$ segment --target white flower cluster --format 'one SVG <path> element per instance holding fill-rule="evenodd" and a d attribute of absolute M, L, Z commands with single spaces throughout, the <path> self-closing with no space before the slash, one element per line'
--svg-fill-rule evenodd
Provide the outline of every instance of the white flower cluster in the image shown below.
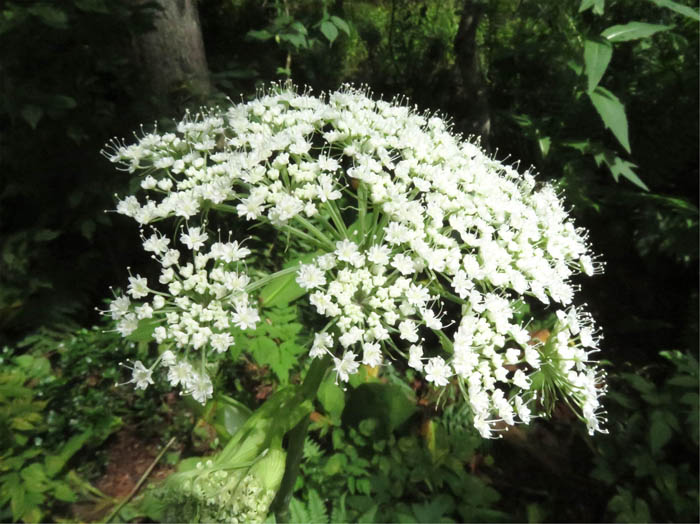
<path fill-rule="evenodd" d="M 536 187 L 534 177 L 488 157 L 477 145 L 452 134 L 442 118 L 419 114 L 400 103 L 372 100 L 366 92 L 348 87 L 319 98 L 287 88 L 275 88 L 251 102 L 183 119 L 174 134 L 146 134 L 133 146 L 115 142 L 106 156 L 129 172 L 142 171 L 145 200 L 132 195 L 119 202 L 117 211 L 145 225 L 171 216 L 191 220 L 210 210 L 233 213 L 243 221 L 266 222 L 283 231 L 316 257 L 298 268 L 297 283 L 309 292 L 309 304 L 330 322 L 314 339 L 311 357 L 332 354 L 338 378 L 344 381 L 362 365 L 379 366 L 387 357 L 405 356 L 409 365 L 437 387 L 459 382 L 474 413 L 475 427 L 489 437 L 497 424 L 527 423 L 541 404 L 532 379 L 556 381 L 562 394 L 573 400 L 590 431 L 601 431 L 599 398 L 604 390 L 600 373 L 588 356 L 597 349 L 599 337 L 590 316 L 573 306 L 573 275 L 600 273 L 601 267 L 590 254 L 585 231 L 575 228 L 552 186 Z M 135 329 L 138 320 L 163 310 L 166 324 L 156 328 L 156 339 L 195 349 L 210 347 L 222 352 L 234 342 L 227 331 L 233 325 L 246 330 L 260 318 L 248 299 L 249 279 L 235 268 L 248 252 L 234 243 L 210 242 L 203 227 L 189 227 L 179 236 L 194 260 L 183 265 L 165 237 L 155 234 L 143 242 L 163 266 L 160 281 L 168 292 L 153 292 L 142 277 L 131 277 L 128 293 L 136 300 L 154 294 L 153 301 L 134 308 L 126 297 L 116 300 L 112 310 L 123 334 Z M 532 341 L 526 326 L 516 320 L 515 307 L 525 301 L 537 301 L 556 310 L 558 323 L 548 342 Z M 168 376 L 194 394 L 194 379 L 182 381 L 171 366 Z"/>

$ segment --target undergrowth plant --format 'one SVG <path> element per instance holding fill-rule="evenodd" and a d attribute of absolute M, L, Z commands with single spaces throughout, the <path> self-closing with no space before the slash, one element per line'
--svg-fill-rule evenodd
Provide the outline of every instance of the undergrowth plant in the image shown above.
<path fill-rule="evenodd" d="M 172 132 L 143 132 L 131 146 L 115 138 L 103 154 L 129 174 L 136 174 L 140 191 L 120 199 L 116 210 L 139 223 L 144 249 L 153 255 L 157 270 L 130 270 L 126 292 L 115 297 L 108 310 L 122 336 L 158 342 L 159 355 L 130 361 L 131 383 L 143 391 L 153 384 L 156 374 L 203 405 L 213 398 L 216 373 L 224 360 L 247 354 L 273 371 L 282 386 L 260 409 L 273 410 L 259 421 L 266 434 L 242 460 L 236 450 L 248 441 L 240 434 L 228 443 L 221 456 L 195 473 L 181 472 L 164 489 L 181 493 L 180 501 L 202 500 L 201 490 L 216 492 L 219 479 L 279 451 L 286 434 L 288 452 L 284 476 L 270 490 L 279 492 L 272 508 L 284 520 L 301 458 L 312 403 L 330 368 L 334 384 L 348 383 L 362 368 L 385 374 L 410 375 L 465 401 L 473 427 L 486 439 L 551 412 L 557 399 L 566 402 L 592 433 L 605 431 L 600 398 L 605 391 L 604 375 L 592 359 L 601 337 L 592 317 L 575 299 L 579 274 L 593 275 L 603 270 L 586 241 L 587 232 L 574 226 L 554 188 L 485 154 L 475 142 L 456 136 L 438 115 L 421 114 L 401 100 L 374 100 L 367 91 L 349 87 L 316 97 L 287 85 L 271 87 L 249 102 L 187 115 Z M 219 502 L 221 509 L 181 507 L 188 519 L 229 519 L 238 514 L 235 482 Z M 544 316 L 546 307 L 554 314 L 554 326 L 545 337 L 533 338 L 528 326 Z M 277 309 L 275 326 L 265 312 L 271 308 L 290 308 L 287 318 Z M 251 431 L 257 419 L 254 414 L 240 431 Z"/>

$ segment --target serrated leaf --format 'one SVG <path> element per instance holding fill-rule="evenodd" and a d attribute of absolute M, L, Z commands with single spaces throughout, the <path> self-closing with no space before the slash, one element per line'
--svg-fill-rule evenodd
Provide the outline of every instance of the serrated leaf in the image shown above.
<path fill-rule="evenodd" d="M 329 522 L 326 506 L 317 492 L 313 489 L 309 489 L 308 494 L 309 501 L 308 502 L 308 507 L 310 519 L 308 522 L 321 524 L 325 524 Z"/>
<path fill-rule="evenodd" d="M 651 2 L 660 7 L 666 8 L 693 20 L 699 22 L 700 22 L 700 13 L 695 9 L 691 7 L 680 4 L 671 0 L 650 0 Z"/>
<path fill-rule="evenodd" d="M 612 132 L 619 142 L 629 154 L 631 151 L 629 142 L 628 127 L 628 123 L 624 106 L 620 100 L 612 93 L 599 85 L 594 91 L 587 93 L 593 105 L 603 121 L 604 125 Z"/>
<path fill-rule="evenodd" d="M 44 113 L 42 108 L 38 106 L 32 104 L 28 104 L 23 107 L 20 114 L 25 121 L 29 124 L 32 129 L 36 129 L 36 128 Z"/>
<path fill-rule="evenodd" d="M 346 21 L 336 16 L 332 15 L 330 19 L 336 27 L 340 30 L 344 32 L 348 35 L 350 34 L 350 28 Z"/>
<path fill-rule="evenodd" d="M 338 29 L 335 24 L 328 20 L 321 22 L 320 30 L 327 39 L 332 44 L 338 35 Z"/>
<path fill-rule="evenodd" d="M 584 46 L 584 60 L 586 73 L 587 77 L 588 91 L 591 92 L 597 87 L 605 72 L 610 62 L 613 51 L 612 45 L 609 41 L 601 39 L 594 40 L 590 39 L 586 39 Z"/>
<path fill-rule="evenodd" d="M 646 38 L 658 32 L 670 30 L 673 26 L 646 23 L 633 21 L 627 24 L 611 26 L 600 34 L 612 42 L 621 42 L 639 39 Z"/>
<path fill-rule="evenodd" d="M 630 181 L 645 191 L 649 191 L 648 187 L 638 176 L 633 170 L 632 168 L 638 167 L 636 165 L 617 156 L 616 156 L 612 163 L 607 163 L 615 181 L 618 181 L 619 177 L 622 176 Z"/>
<path fill-rule="evenodd" d="M 292 497 L 289 506 L 291 522 L 310 522 L 310 518 L 309 513 L 306 508 L 304 504 L 298 499 L 296 497 Z"/>

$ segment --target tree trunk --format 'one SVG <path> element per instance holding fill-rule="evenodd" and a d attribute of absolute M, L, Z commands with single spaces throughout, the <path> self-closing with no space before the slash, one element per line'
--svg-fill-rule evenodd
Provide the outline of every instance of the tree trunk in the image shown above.
<path fill-rule="evenodd" d="M 201 31 L 201 27 L 195 0 L 155 0 L 161 9 L 156 15 L 152 30 L 135 36 L 134 45 L 137 60 L 143 72 L 143 76 L 150 93 L 156 97 L 159 105 L 168 105 L 174 94 L 185 92 L 197 96 L 205 96 L 210 90 L 209 74 Z M 138 3 L 144 0 L 133 0 Z"/>
<path fill-rule="evenodd" d="M 474 0 L 464 0 L 460 22 L 454 43 L 454 48 L 456 59 L 456 76 L 455 80 L 456 88 L 456 96 L 467 106 L 460 111 L 464 115 L 460 126 L 464 131 L 481 137 L 482 145 L 488 150 L 490 130 L 490 112 L 487 94 L 487 88 L 480 65 L 476 42 L 476 31 L 484 12 L 484 4 Z"/>

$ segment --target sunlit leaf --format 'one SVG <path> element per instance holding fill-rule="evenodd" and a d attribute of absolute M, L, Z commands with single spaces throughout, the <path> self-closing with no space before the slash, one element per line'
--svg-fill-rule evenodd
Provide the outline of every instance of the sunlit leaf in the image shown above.
<path fill-rule="evenodd" d="M 608 40 L 600 39 L 594 40 L 586 38 L 584 50 L 584 60 L 589 92 L 591 92 L 597 87 L 605 72 L 610 62 L 613 51 L 612 45 Z"/>
<path fill-rule="evenodd" d="M 609 128 L 627 152 L 631 152 L 629 141 L 628 128 L 628 123 L 624 106 L 620 100 L 612 93 L 599 85 L 596 89 L 588 94 L 596 110 L 601 117 L 606 127 Z"/>
<path fill-rule="evenodd" d="M 664 7 L 682 15 L 695 21 L 700 22 L 700 14 L 697 9 L 688 6 L 682 5 L 678 3 L 671 0 L 650 0 L 651 2 L 660 7 Z"/>
<path fill-rule="evenodd" d="M 620 42 L 646 38 L 658 32 L 670 30 L 673 26 L 646 23 L 634 21 L 627 24 L 611 26 L 600 34 L 612 42 Z"/>

